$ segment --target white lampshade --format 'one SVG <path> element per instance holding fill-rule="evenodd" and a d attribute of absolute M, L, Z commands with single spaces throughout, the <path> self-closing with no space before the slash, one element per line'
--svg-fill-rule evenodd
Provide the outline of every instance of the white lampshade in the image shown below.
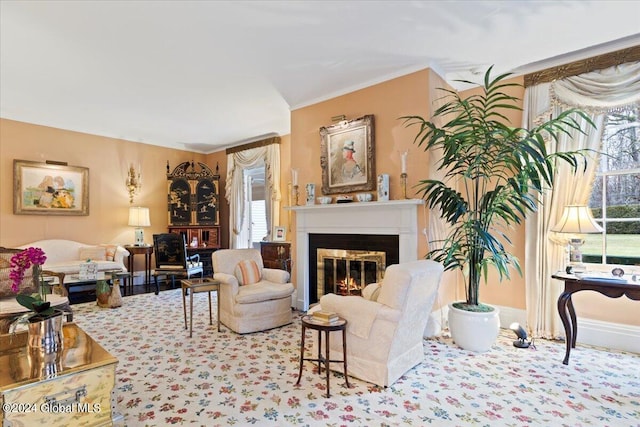
<path fill-rule="evenodd" d="M 564 208 L 563 214 L 560 221 L 550 230 L 554 232 L 577 234 L 583 234 L 600 233 L 604 231 L 600 225 L 595 220 L 592 216 L 590 210 L 587 206 L 579 205 L 569 205 Z"/>
<path fill-rule="evenodd" d="M 151 225 L 150 223 L 149 208 L 143 207 L 129 207 L 129 218 L 128 225 L 131 226 L 136 227 L 135 234 L 135 246 L 144 246 L 144 238 L 143 231 L 141 227 L 147 227 Z"/>

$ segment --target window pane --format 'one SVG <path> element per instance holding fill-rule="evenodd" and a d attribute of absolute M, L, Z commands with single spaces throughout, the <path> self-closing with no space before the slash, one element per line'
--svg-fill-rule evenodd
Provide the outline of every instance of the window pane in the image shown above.
<path fill-rule="evenodd" d="M 606 237 L 607 251 L 607 263 L 611 264 L 634 265 L 640 265 L 640 221 L 632 221 L 634 222 L 616 223 L 608 224 L 608 232 Z M 610 230 L 613 228 L 621 233 L 615 233 Z"/>
<path fill-rule="evenodd" d="M 607 218 L 640 218 L 640 174 L 631 174 L 608 176 L 606 180 Z"/>
<path fill-rule="evenodd" d="M 603 137 L 603 149 L 607 154 L 601 157 L 600 170 L 602 172 L 632 169 L 640 167 L 640 122 L 638 122 L 638 108 L 629 107 L 609 114 L 607 120 Z"/>
<path fill-rule="evenodd" d="M 603 245 L 603 234 L 588 234 L 583 236 L 585 241 L 584 245 L 580 248 L 583 255 L 583 261 L 589 263 L 602 263 Z"/>

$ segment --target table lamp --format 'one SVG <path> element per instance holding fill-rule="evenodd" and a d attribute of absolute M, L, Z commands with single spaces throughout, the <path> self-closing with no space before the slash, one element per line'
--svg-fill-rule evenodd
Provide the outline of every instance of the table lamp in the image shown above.
<path fill-rule="evenodd" d="M 149 208 L 143 207 L 129 207 L 129 218 L 128 225 L 135 227 L 135 246 L 145 246 L 144 240 L 143 229 L 140 227 L 146 227 L 150 226 Z"/>
<path fill-rule="evenodd" d="M 563 214 L 560 220 L 551 230 L 553 232 L 576 235 L 569 238 L 568 242 L 571 247 L 570 256 L 570 264 L 574 272 L 582 272 L 586 271 L 586 267 L 582 262 L 582 255 L 580 248 L 584 243 L 584 239 L 579 235 L 584 234 L 591 234 L 600 233 L 604 231 L 600 225 L 596 222 L 587 206 L 581 205 L 569 205 L 564 208 Z"/>

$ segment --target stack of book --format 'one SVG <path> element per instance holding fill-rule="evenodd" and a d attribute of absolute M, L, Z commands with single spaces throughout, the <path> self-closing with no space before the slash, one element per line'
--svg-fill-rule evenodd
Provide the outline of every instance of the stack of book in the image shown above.
<path fill-rule="evenodd" d="M 334 322 L 338 320 L 339 318 L 337 314 L 337 313 L 329 311 L 320 310 L 312 313 L 312 316 L 314 320 L 316 320 L 326 322 Z"/>

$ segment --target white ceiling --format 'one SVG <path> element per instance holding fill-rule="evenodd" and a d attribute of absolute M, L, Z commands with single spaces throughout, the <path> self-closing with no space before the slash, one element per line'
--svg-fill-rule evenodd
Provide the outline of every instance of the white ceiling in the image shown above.
<path fill-rule="evenodd" d="M 477 80 L 491 63 L 497 71 L 528 72 L 640 43 L 640 1 L 183 1 L 0 1 L 0 117 L 156 145 L 207 153 L 270 135 L 289 134 L 291 110 L 431 66 L 449 81 L 458 78 Z"/>

